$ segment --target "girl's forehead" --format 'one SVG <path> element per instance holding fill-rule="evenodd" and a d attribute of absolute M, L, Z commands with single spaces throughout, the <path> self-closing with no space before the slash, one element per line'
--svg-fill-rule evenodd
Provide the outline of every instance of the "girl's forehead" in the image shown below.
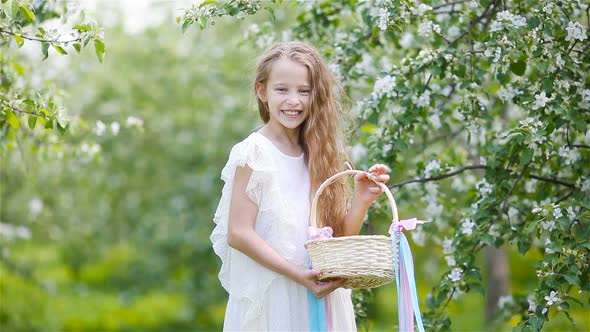
<path fill-rule="evenodd" d="M 308 70 L 306 66 L 300 63 L 294 61 L 287 58 L 280 58 L 272 64 L 269 75 L 269 82 L 278 83 L 278 82 L 287 83 L 309 84 L 308 74 Z"/>

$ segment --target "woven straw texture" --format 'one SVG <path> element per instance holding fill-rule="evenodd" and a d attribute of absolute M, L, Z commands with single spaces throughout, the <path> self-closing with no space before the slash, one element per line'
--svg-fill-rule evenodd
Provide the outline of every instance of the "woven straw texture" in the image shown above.
<path fill-rule="evenodd" d="M 359 235 L 355 236 L 340 237 L 310 240 L 304 245 L 309 253 L 314 269 L 320 270 L 320 280 L 335 278 L 345 279 L 343 288 L 375 288 L 394 281 L 393 261 L 397 261 L 397 257 L 393 257 L 392 242 L 390 237 L 379 235 Z M 326 180 L 317 191 L 312 204 L 310 223 L 311 227 L 318 227 L 316 222 L 317 200 L 323 189 L 337 178 L 344 175 L 355 175 L 362 171 L 348 170 L 337 174 Z M 392 209 L 394 222 L 398 220 L 397 209 L 391 193 L 385 184 L 377 182 L 388 196 Z"/>

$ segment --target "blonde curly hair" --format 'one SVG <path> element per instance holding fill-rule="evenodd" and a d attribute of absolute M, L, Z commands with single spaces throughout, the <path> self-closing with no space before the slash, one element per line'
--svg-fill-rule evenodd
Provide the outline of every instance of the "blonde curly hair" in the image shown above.
<path fill-rule="evenodd" d="M 274 44 L 262 54 L 257 63 L 254 87 L 261 85 L 265 87 L 269 76 L 272 64 L 281 58 L 285 58 L 303 65 L 307 68 L 311 89 L 311 98 L 309 115 L 302 125 L 299 141 L 304 151 L 305 159 L 310 176 L 312 193 L 314 194 L 324 180 L 342 170 L 347 157 L 345 148 L 343 124 L 344 107 L 339 100 L 345 97 L 342 87 L 329 71 L 324 61 L 317 50 L 303 42 L 286 42 Z M 349 182 L 344 180 L 332 184 L 326 188 L 319 199 L 318 224 L 332 227 L 336 235 L 341 233 L 350 190 Z M 260 116 L 264 123 L 268 122 L 270 118 L 268 104 L 257 97 L 258 108 Z"/>

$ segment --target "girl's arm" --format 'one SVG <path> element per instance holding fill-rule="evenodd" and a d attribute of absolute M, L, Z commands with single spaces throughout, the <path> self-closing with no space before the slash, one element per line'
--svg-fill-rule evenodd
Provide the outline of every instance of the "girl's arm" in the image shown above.
<path fill-rule="evenodd" d="M 343 280 L 336 280 L 319 284 L 316 282 L 320 271 L 310 270 L 303 270 L 280 255 L 261 238 L 255 231 L 255 224 L 258 208 L 256 204 L 250 200 L 246 193 L 246 188 L 253 170 L 247 166 L 243 167 L 237 167 L 235 174 L 230 206 L 229 217 L 228 233 L 227 237 L 229 246 L 243 253 L 266 268 L 283 275 L 304 286 L 310 290 L 319 298 L 323 297 L 342 285 Z"/>
<path fill-rule="evenodd" d="M 383 192 L 382 188 L 369 179 L 366 173 L 355 175 L 355 187 L 353 199 L 351 207 L 345 216 L 341 234 L 336 234 L 339 236 L 345 236 L 356 235 L 360 231 L 365 216 L 369 207 L 376 198 Z M 375 164 L 367 171 L 376 176 L 376 180 L 384 183 L 389 180 L 389 169 L 387 166 L 380 164 Z"/>

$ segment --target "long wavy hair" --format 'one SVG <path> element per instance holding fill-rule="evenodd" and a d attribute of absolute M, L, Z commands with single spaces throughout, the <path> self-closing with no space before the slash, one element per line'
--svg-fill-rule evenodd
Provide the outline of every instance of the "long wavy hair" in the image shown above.
<path fill-rule="evenodd" d="M 310 176 L 312 193 L 316 192 L 321 183 L 344 168 L 344 163 L 347 159 L 344 140 L 343 121 L 344 110 L 343 105 L 340 101 L 345 95 L 340 84 L 330 73 L 324 61 L 316 50 L 307 44 L 300 42 L 287 42 L 275 44 L 265 51 L 257 62 L 254 88 L 257 99 L 259 114 L 264 123 L 268 122 L 270 118 L 268 104 L 260 99 L 256 93 L 256 86 L 266 87 L 272 64 L 283 57 L 303 65 L 307 68 L 311 91 L 311 98 L 308 116 L 301 126 L 299 141 L 304 151 L 305 159 Z M 318 224 L 332 227 L 336 235 L 341 234 L 344 217 L 347 211 L 348 199 L 350 192 L 350 186 L 348 180 L 337 181 L 327 187 L 319 198 L 317 215 L 318 219 Z"/>

